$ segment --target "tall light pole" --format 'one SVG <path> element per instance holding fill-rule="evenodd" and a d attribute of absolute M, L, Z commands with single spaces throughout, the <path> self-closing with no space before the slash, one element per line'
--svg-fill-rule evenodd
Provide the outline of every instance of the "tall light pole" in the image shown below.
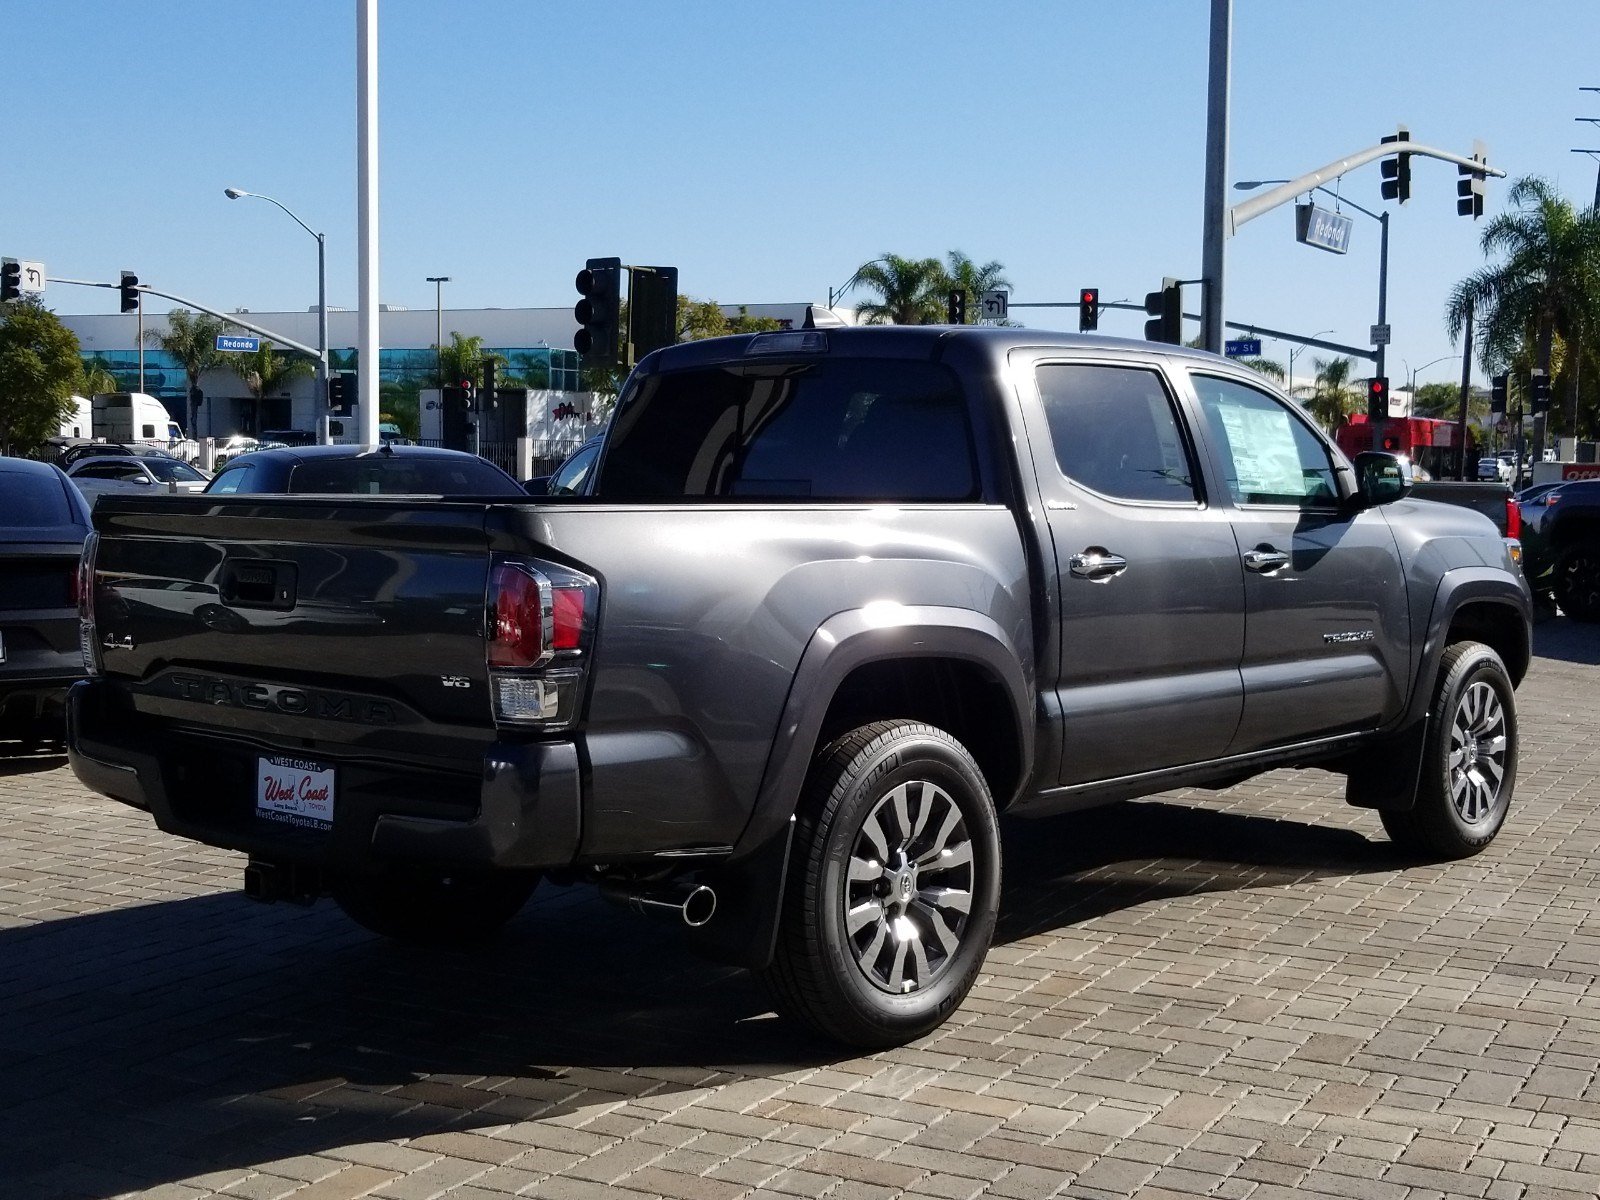
<path fill-rule="evenodd" d="M 426 277 L 426 281 L 435 283 L 436 287 L 436 372 L 441 390 L 445 385 L 442 366 L 442 283 L 451 281 L 451 277 L 443 276 L 436 277 Z"/>
<path fill-rule="evenodd" d="M 1226 195 L 1226 176 L 1228 172 L 1231 66 L 1232 0 L 1210 0 L 1206 151 L 1203 201 L 1202 324 L 1202 349 L 1219 354 L 1223 351 L 1226 260 L 1226 243 L 1230 232 Z"/>
<path fill-rule="evenodd" d="M 1304 345 L 1291 347 L 1289 354 L 1288 375 L 1286 387 L 1287 392 L 1293 399 L 1293 381 L 1294 361 L 1298 354 L 1303 352 L 1310 347 Z M 1313 339 L 1335 331 L 1331 328 L 1309 335 Z"/>
<path fill-rule="evenodd" d="M 1335 197 L 1341 207 L 1348 207 L 1379 222 L 1381 228 L 1377 324 L 1386 325 L 1386 299 L 1387 293 L 1389 212 L 1375 213 L 1346 198 L 1320 185 L 1314 185 L 1309 190 L 1322 192 Z M 1252 190 L 1263 186 L 1291 182 L 1286 180 L 1243 180 L 1233 185 L 1236 190 Z M 1386 343 L 1378 343 L 1376 350 L 1375 375 L 1385 376 Z"/>
<path fill-rule="evenodd" d="M 277 206 L 314 238 L 317 244 L 318 268 L 318 357 L 316 368 L 315 398 L 318 441 L 322 444 L 329 444 L 329 417 L 327 400 L 328 352 L 325 246 L 325 235 L 314 230 L 289 208 L 273 197 L 228 186 L 224 193 L 229 199 L 258 198 Z"/>
<path fill-rule="evenodd" d="M 1403 365 L 1407 367 L 1409 382 L 1408 386 L 1412 415 L 1415 415 L 1415 391 L 1417 375 L 1431 366 L 1444 361 L 1453 361 L 1455 357 L 1453 353 L 1435 359 L 1423 364 L 1414 370 L 1410 369 L 1408 363 L 1402 358 Z"/>

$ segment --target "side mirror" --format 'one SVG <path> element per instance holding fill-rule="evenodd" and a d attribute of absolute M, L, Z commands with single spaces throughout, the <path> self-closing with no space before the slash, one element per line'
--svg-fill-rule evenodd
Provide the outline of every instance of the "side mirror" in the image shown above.
<path fill-rule="evenodd" d="M 1408 457 L 1380 451 L 1367 451 L 1357 455 L 1354 461 L 1359 499 L 1363 506 L 1377 506 L 1401 499 L 1413 489 L 1414 477 L 1411 461 Z"/>
<path fill-rule="evenodd" d="M 128 481 L 138 485 L 147 486 L 151 485 L 151 480 L 144 476 L 128 476 Z"/>
<path fill-rule="evenodd" d="M 531 496 L 545 496 L 549 494 L 549 477 L 535 477 L 527 481 L 524 485 L 524 491 Z"/>

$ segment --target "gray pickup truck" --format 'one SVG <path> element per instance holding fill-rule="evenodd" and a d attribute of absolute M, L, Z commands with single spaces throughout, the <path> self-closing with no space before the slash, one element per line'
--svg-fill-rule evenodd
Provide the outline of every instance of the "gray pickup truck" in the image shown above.
<path fill-rule="evenodd" d="M 333 899 L 370 930 L 411 940 L 485 936 L 516 913 L 538 881 L 597 883 L 613 899 L 678 921 L 705 953 L 761 971 L 784 1012 L 855 1046 L 893 1045 L 932 1030 L 962 1001 L 980 971 L 997 918 L 1002 850 L 996 814 L 1049 815 L 1187 785 L 1222 787 L 1276 767 L 1317 765 L 1346 775 L 1349 802 L 1377 809 L 1390 837 L 1418 856 L 1463 857 L 1489 844 L 1505 819 L 1517 771 L 1515 688 L 1530 663 L 1530 593 L 1495 527 L 1479 514 L 1407 499 L 1408 466 L 1389 454 L 1345 459 L 1296 406 L 1251 373 L 1217 357 L 1151 344 L 1021 330 L 894 327 L 770 333 L 680 345 L 650 355 L 630 377 L 583 495 L 547 499 L 215 496 L 104 500 L 86 553 L 81 622 L 90 678 L 69 697 L 71 765 L 88 787 L 148 811 L 164 831 L 247 854 L 246 891 L 260 899 Z"/>

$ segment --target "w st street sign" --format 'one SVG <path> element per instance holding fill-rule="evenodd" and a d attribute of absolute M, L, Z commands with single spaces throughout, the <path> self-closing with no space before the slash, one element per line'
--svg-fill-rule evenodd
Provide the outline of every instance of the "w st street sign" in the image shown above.
<path fill-rule="evenodd" d="M 260 338 L 255 336 L 229 335 L 218 334 L 215 341 L 216 349 L 222 351 L 251 353 L 258 352 L 260 345 Z"/>
<path fill-rule="evenodd" d="M 1225 345 L 1225 355 L 1231 357 L 1260 357 L 1262 344 L 1260 338 L 1246 338 L 1242 339 L 1226 340 Z"/>

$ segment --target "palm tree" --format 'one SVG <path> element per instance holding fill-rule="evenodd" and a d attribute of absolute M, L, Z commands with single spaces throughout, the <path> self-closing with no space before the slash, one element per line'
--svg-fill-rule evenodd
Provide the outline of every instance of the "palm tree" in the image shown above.
<path fill-rule="evenodd" d="M 1363 399 L 1362 393 L 1350 383 L 1353 359 L 1341 357 L 1329 360 L 1314 359 L 1315 373 L 1314 391 L 1306 407 L 1330 433 L 1345 417 L 1356 411 Z"/>
<path fill-rule="evenodd" d="M 1479 243 L 1486 257 L 1502 260 L 1480 268 L 1456 285 L 1447 304 L 1444 322 L 1453 341 L 1461 335 L 1469 310 L 1478 324 L 1479 361 L 1489 371 L 1509 365 L 1531 344 L 1534 365 L 1549 372 L 1557 338 L 1573 349 L 1596 347 L 1600 324 L 1600 209 L 1578 211 L 1545 179 L 1529 175 L 1513 184 L 1506 197 L 1514 209 L 1494 217 L 1484 229 Z M 1568 371 L 1566 380 L 1570 410 L 1576 412 L 1577 371 Z"/>
<path fill-rule="evenodd" d="M 974 323 L 980 323 L 978 301 L 983 293 L 992 290 L 1011 290 L 1012 284 L 1003 274 L 1004 266 L 995 260 L 978 267 L 964 252 L 953 250 L 947 253 L 947 265 L 943 285 L 939 290 L 946 293 L 959 290 L 965 294 L 967 312 Z"/>
<path fill-rule="evenodd" d="M 81 393 L 86 396 L 119 390 L 118 382 L 111 370 L 109 363 L 101 356 L 97 354 L 83 361 L 83 376 L 81 384 Z"/>
<path fill-rule="evenodd" d="M 168 329 L 164 331 L 154 328 L 145 331 L 146 343 L 168 353 L 186 373 L 188 388 L 188 421 L 186 429 L 190 437 L 195 436 L 198 416 L 198 405 L 195 400 L 201 376 L 205 371 L 220 367 L 228 360 L 228 355 L 216 348 L 216 338 L 227 331 L 221 320 L 206 314 L 196 315 L 181 307 L 168 312 Z"/>
<path fill-rule="evenodd" d="M 507 364 L 503 356 L 487 354 L 484 349 L 484 338 L 478 335 L 465 336 L 453 330 L 450 334 L 450 343 L 441 349 L 435 345 L 439 365 L 430 376 L 430 386 L 439 387 L 454 386 L 463 381 L 477 382 L 481 378 L 483 362 L 490 358 L 502 367 Z"/>
<path fill-rule="evenodd" d="M 294 352 L 275 351 L 270 340 L 262 339 L 256 352 L 232 355 L 230 365 L 249 390 L 254 398 L 258 428 L 261 402 L 271 395 L 282 395 L 295 380 L 314 374 L 313 361 Z"/>
<path fill-rule="evenodd" d="M 877 292 L 878 298 L 857 305 L 858 320 L 866 324 L 894 324 L 911 325 L 940 323 L 945 317 L 947 279 L 943 267 L 935 257 L 916 260 L 886 254 L 859 267 L 852 281 Z"/>

